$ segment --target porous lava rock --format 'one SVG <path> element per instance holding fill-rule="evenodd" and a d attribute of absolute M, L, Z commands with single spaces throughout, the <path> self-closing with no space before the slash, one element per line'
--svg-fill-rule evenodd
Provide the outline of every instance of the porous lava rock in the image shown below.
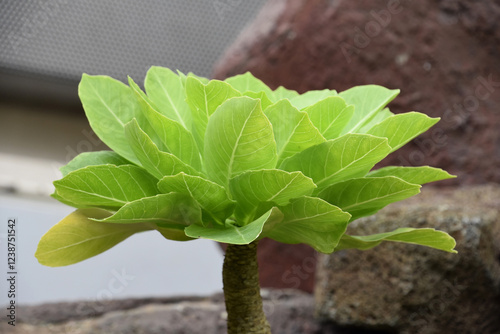
<path fill-rule="evenodd" d="M 500 211 L 500 187 L 496 185 L 480 186 L 464 187 L 458 190 L 444 190 L 428 189 L 419 196 L 386 208 L 373 216 L 357 220 L 349 226 L 348 233 L 352 235 L 366 235 L 394 230 L 400 226 L 417 227 L 430 227 L 449 232 L 457 241 L 457 255 L 421 246 L 387 242 L 367 251 L 345 250 L 319 257 L 316 289 L 317 313 L 322 320 L 329 320 L 341 325 L 388 330 L 404 334 L 417 333 L 500 333 Z"/>

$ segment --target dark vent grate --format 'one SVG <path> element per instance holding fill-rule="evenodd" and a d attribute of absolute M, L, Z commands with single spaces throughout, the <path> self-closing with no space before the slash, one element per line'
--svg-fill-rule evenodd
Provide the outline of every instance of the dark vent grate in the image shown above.
<path fill-rule="evenodd" d="M 226 0 L 169 1 L 161 0 L 139 1 L 135 0 L 79 1 L 57 0 L 21 1 L 15 0 L 1 0 L 0 5 L 0 72 L 29 74 L 64 81 L 78 81 L 82 72 L 93 74 L 106 74 L 125 81 L 128 74 L 140 83 L 150 65 L 159 65 L 210 77 L 212 65 L 264 4 L 265 0 L 254 1 Z"/>

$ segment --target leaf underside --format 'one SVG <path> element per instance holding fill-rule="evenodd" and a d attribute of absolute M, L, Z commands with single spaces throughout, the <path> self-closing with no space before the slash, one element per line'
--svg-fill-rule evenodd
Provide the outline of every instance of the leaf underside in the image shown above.
<path fill-rule="evenodd" d="M 44 265 L 54 267 L 63 266 L 79 262 L 99 254 L 105 251 L 134 234 L 149 229 L 148 227 L 142 224 L 118 225 L 101 223 L 90 220 L 90 218 L 106 218 L 109 214 L 107 211 L 99 209 L 94 208 L 90 209 L 79 209 L 69 215 L 54 226 L 41 238 L 37 249 L 35 255 L 39 262 Z"/>
<path fill-rule="evenodd" d="M 454 249 L 456 245 L 455 241 L 451 236 L 444 232 L 429 228 L 413 229 L 415 228 L 400 228 L 395 231 L 365 236 L 356 236 L 344 235 L 335 250 L 336 251 L 347 249 L 355 249 L 366 250 L 374 247 L 385 241 L 401 242 L 425 246 L 453 253 L 458 253 Z"/>
<path fill-rule="evenodd" d="M 244 226 L 239 226 L 232 224 L 226 224 L 226 226 L 217 226 L 206 227 L 198 225 L 190 225 L 185 230 L 186 235 L 193 238 L 201 238 L 213 240 L 219 242 L 242 245 L 243 244 L 248 244 L 256 240 L 262 232 L 264 225 L 271 214 L 272 210 L 270 210 L 254 221 Z"/>

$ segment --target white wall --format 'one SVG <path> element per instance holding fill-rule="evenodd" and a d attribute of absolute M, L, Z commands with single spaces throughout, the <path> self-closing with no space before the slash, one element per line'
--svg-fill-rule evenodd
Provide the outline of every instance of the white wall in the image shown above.
<path fill-rule="evenodd" d="M 133 297 L 161 297 L 179 295 L 206 295 L 221 291 L 222 287 L 222 266 L 223 256 L 216 243 L 206 240 L 198 240 L 187 242 L 177 242 L 164 239 L 160 234 L 152 231 L 134 235 L 111 249 L 95 257 L 67 267 L 51 268 L 40 265 L 34 256 L 38 241 L 45 232 L 73 209 L 48 199 L 42 200 L 2 194 L 0 198 L 0 267 L 4 275 L 6 271 L 6 242 L 7 222 L 9 218 L 17 218 L 17 254 L 18 290 L 17 303 L 30 304 L 54 301 L 67 301 L 80 299 L 93 300 Z M 7 303 L 5 280 L 1 279 L 0 305 Z"/>

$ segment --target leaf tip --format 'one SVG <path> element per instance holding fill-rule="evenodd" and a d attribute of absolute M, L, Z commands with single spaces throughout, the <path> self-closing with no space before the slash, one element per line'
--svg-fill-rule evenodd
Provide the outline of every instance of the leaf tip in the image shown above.
<path fill-rule="evenodd" d="M 430 117 L 428 118 L 432 121 L 432 125 L 434 125 L 440 121 L 441 119 L 441 117 Z"/>

